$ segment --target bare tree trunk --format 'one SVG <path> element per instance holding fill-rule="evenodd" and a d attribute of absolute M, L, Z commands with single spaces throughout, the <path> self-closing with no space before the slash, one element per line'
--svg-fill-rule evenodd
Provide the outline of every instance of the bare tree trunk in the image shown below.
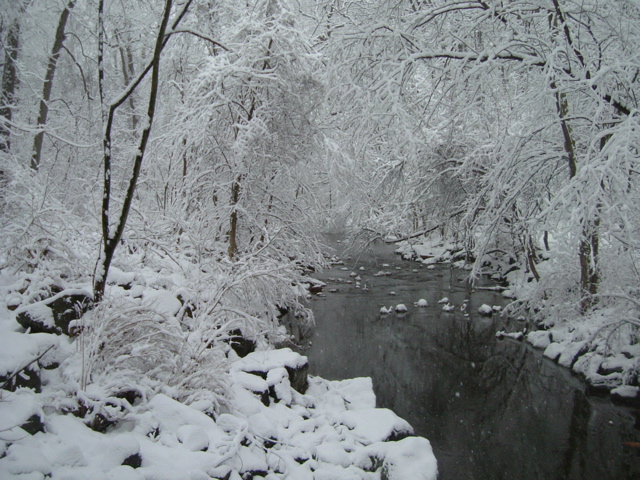
<path fill-rule="evenodd" d="M 107 276 L 116 248 L 122 237 L 133 199 L 153 121 L 158 91 L 160 56 L 165 43 L 165 35 L 172 8 L 172 0 L 165 0 L 165 7 L 160 27 L 157 35 L 152 62 L 152 74 L 147 115 L 147 121 L 142 132 L 138 149 L 134 161 L 133 170 L 125 196 L 121 212 L 117 222 L 111 227 L 109 215 L 111 192 L 111 135 L 115 110 L 123 103 L 124 99 L 111 105 L 109 111 L 103 142 L 104 154 L 104 171 L 102 221 L 102 234 L 103 240 L 102 253 L 98 261 L 94 278 L 94 301 L 99 302 L 103 299 L 106 285 Z M 99 70 L 101 85 L 104 80 L 102 43 L 99 58 Z M 101 32 L 103 16 L 104 1 L 100 0 Z M 102 87 L 100 98 L 104 98 Z"/>
<path fill-rule="evenodd" d="M 579 254 L 581 297 L 580 307 L 581 313 L 585 313 L 596 301 L 598 289 L 599 277 L 598 271 L 599 267 L 598 263 L 599 243 L 600 208 L 597 207 L 595 220 L 584 218 L 581 238 L 579 246 Z M 564 149 L 568 156 L 570 179 L 576 177 L 577 171 L 574 143 L 567 119 L 569 112 L 567 99 L 565 94 L 558 91 L 556 84 L 552 82 L 555 93 L 557 110 L 560 117 L 564 141 Z M 553 0 L 555 12 L 553 23 L 556 28 L 562 27 L 562 32 L 568 45 L 571 49 L 581 66 L 585 66 L 584 58 L 573 39 L 564 13 L 560 7 L 558 0 Z"/>
<path fill-rule="evenodd" d="M 584 226 L 582 233 L 582 238 L 580 244 L 580 263 L 582 286 L 583 299 L 581 303 L 582 310 L 585 311 L 594 304 L 592 296 L 597 294 L 598 290 L 598 281 L 599 279 L 598 270 L 594 267 L 597 266 L 599 250 L 599 237 L 597 233 L 597 229 L 600 222 L 589 222 L 589 224 Z"/>
<path fill-rule="evenodd" d="M 125 89 L 129 85 L 135 75 L 135 68 L 133 60 L 133 56 L 131 50 L 131 46 L 128 44 L 123 45 L 119 33 L 115 33 L 116 38 L 121 44 L 119 48 L 120 58 L 121 56 L 122 70 Z M 130 94 L 128 101 L 132 116 L 131 119 L 132 128 L 135 132 L 138 126 L 138 118 L 135 112 L 135 105 L 134 96 Z"/>
<path fill-rule="evenodd" d="M 540 280 L 540 276 L 536 266 L 536 254 L 535 247 L 532 236 L 529 234 L 527 234 L 526 255 L 529 268 L 535 279 L 538 283 Z"/>
<path fill-rule="evenodd" d="M 65 40 L 65 30 L 70 11 L 74 6 L 75 0 L 72 0 L 61 13 L 59 19 L 52 50 L 48 63 L 43 86 L 43 92 L 40 100 L 39 113 L 37 125 L 40 129 L 43 129 L 47 122 L 49 108 L 49 104 L 58 60 Z M 44 130 L 41 130 L 35 135 L 30 167 L 37 172 L 40 166 L 44 135 Z"/>
<path fill-rule="evenodd" d="M 229 239 L 228 254 L 230 259 L 233 259 L 238 250 L 237 241 L 237 227 L 238 223 L 237 204 L 239 199 L 241 176 L 238 176 L 234 181 L 231 188 L 231 196 L 230 203 L 232 210 L 230 217 L 230 227 L 228 235 Z"/>
<path fill-rule="evenodd" d="M 10 149 L 10 128 L 9 124 L 12 119 L 12 109 L 14 105 L 15 97 L 19 82 L 16 65 L 18 56 L 20 31 L 19 16 L 17 16 L 9 26 L 6 43 L 4 64 L 2 75 L 2 88 L 0 100 L 0 151 L 8 152 Z M 23 13 L 25 6 L 24 1 L 20 6 L 19 13 Z"/>
<path fill-rule="evenodd" d="M 581 292 L 580 311 L 584 313 L 593 306 L 598 291 L 599 273 L 598 259 L 599 239 L 598 227 L 601 221 L 597 218 L 593 222 L 585 218 L 579 245 L 580 283 Z M 551 84 L 555 91 L 556 105 L 560 120 L 564 142 L 564 148 L 569 164 L 569 178 L 573 179 L 577 173 L 577 166 L 574 143 L 570 127 L 567 120 L 568 114 L 568 103 L 565 94 L 557 90 L 556 83 Z"/>

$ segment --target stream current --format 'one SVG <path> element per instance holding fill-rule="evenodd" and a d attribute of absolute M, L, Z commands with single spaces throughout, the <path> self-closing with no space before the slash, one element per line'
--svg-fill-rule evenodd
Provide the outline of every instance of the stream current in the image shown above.
<path fill-rule="evenodd" d="M 441 480 L 546 479 L 640 479 L 640 415 L 640 410 L 612 404 L 609 399 L 587 396 L 585 384 L 567 370 L 554 364 L 524 342 L 496 338 L 495 334 L 505 323 L 498 313 L 485 318 L 477 313 L 481 304 L 504 305 L 505 301 L 499 293 L 481 288 L 492 286 L 490 282 L 477 282 L 474 290 L 465 280 L 467 272 L 443 264 L 430 269 L 418 263 L 403 260 L 393 252 L 395 247 L 379 243 L 357 256 L 341 258 L 345 262 L 315 276 L 327 284 L 324 297 L 314 297 L 311 304 L 316 320 L 314 332 L 306 338 L 309 346 L 301 352 L 309 357 L 310 374 L 333 380 L 366 376 L 372 378 L 378 406 L 391 409 L 415 428 L 415 434 L 429 438 L 437 459 Z M 400 304 L 408 306 L 408 313 L 381 315 L 380 308 Z M 445 296 L 456 308 L 447 314 L 437 302 Z M 428 307 L 422 308 L 413 305 L 421 298 L 428 300 Z M 356 288 L 353 272 L 360 276 L 360 288 Z M 466 298 L 466 317 L 460 307 Z M 391 275 L 374 276 L 381 270 Z"/>

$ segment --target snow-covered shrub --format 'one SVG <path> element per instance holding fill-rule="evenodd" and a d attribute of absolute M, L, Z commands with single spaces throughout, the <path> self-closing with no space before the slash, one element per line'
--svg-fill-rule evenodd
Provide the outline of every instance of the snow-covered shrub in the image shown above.
<path fill-rule="evenodd" d="M 233 262 L 214 259 L 203 261 L 198 269 L 193 269 L 194 278 L 179 291 L 193 306 L 192 317 L 183 318 L 184 325 L 193 332 L 198 332 L 208 344 L 214 339 L 225 339 L 225 335 L 234 330 L 240 330 L 244 336 L 266 346 L 283 340 L 286 334 L 278 319 L 280 306 L 307 313 L 300 317 L 301 321 L 313 323 L 313 316 L 310 310 L 300 303 L 300 296 L 306 293 L 302 286 L 304 279 L 299 267 L 293 262 L 285 263 L 262 255 L 247 255 Z"/>
<path fill-rule="evenodd" d="M 65 282 L 76 281 L 90 274 L 93 267 L 94 239 L 86 233 L 91 231 L 91 219 L 87 214 L 87 206 L 90 202 L 86 195 L 75 196 L 76 189 L 68 189 L 65 181 L 43 174 L 35 175 L 26 165 L 22 165 L 8 157 L 3 157 L 2 161 L 7 163 L 4 172 L 7 180 L 2 197 L 2 215 L 0 215 L 0 268 L 8 266 L 34 276 L 29 283 L 36 283 L 32 289 L 42 287 L 41 280 L 45 280 L 51 285 L 62 286 Z"/>
<path fill-rule="evenodd" d="M 143 388 L 169 388 L 173 396 L 182 400 L 194 395 L 200 390 L 211 392 L 215 405 L 224 397 L 225 386 L 224 373 L 226 364 L 223 350 L 215 345 L 204 343 L 199 335 L 183 329 L 176 318 L 155 310 L 151 307 L 126 299 L 107 298 L 92 314 L 83 327 L 83 332 L 78 340 L 79 352 L 83 360 L 82 383 L 84 387 L 92 383 L 100 383 L 114 393 L 135 390 L 142 396 L 147 395 Z"/>

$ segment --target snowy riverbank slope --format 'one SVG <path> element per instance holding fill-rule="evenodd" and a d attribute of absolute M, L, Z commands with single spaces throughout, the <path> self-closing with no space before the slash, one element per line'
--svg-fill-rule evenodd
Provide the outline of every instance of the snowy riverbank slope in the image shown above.
<path fill-rule="evenodd" d="M 510 259 L 487 256 L 481 261 L 495 280 L 504 282 L 507 286 L 502 288 L 504 297 L 513 301 L 502 314 L 506 316 L 515 312 L 517 316 L 526 315 L 531 317 L 528 322 L 505 322 L 506 332 L 498 335 L 525 339 L 533 346 L 543 350 L 546 357 L 580 375 L 594 391 L 610 392 L 614 400 L 640 406 L 640 330 L 633 314 L 634 307 L 626 303 L 601 301 L 597 306 L 585 314 L 581 315 L 572 296 L 567 293 L 566 298 L 549 300 L 548 296 L 531 274 L 522 271 Z M 470 268 L 465 250 L 461 245 L 435 237 L 399 242 L 396 253 L 428 265 L 443 263 L 462 268 Z M 553 276 L 552 260 L 542 260 L 537 267 L 539 276 Z M 529 332 L 525 325 L 537 330 Z M 564 288 L 560 282 L 556 289 Z M 530 310 L 532 305 L 536 314 Z"/>
<path fill-rule="evenodd" d="M 414 436 L 410 425 L 387 409 L 376 408 L 371 379 L 363 378 L 332 382 L 306 375 L 307 358 L 287 349 L 255 351 L 241 358 L 230 348 L 214 363 L 200 352 L 200 358 L 188 347 L 204 344 L 180 337 L 182 330 L 170 328 L 172 316 L 182 305 L 166 290 L 138 285 L 119 294 L 139 290 L 139 304 L 119 313 L 111 311 L 111 330 L 98 317 L 105 314 L 92 310 L 70 325 L 80 335 L 74 337 L 53 333 L 28 333 L 15 321 L 22 307 L 9 311 L 6 302 L 0 302 L 0 366 L 5 390 L 0 390 L 0 478 L 33 479 L 177 479 L 333 479 L 436 479 L 437 462 L 426 439 Z M 29 312 L 45 326 L 55 327 L 49 304 L 35 301 Z M 215 369 L 213 377 L 187 365 L 184 356 L 203 361 L 202 368 Z M 17 278 L 2 276 L 3 298 L 10 298 Z M 155 316 L 150 316 L 149 305 L 141 317 L 140 302 L 155 295 Z M 174 361 L 174 378 L 166 369 Z M 186 389 L 187 382 L 197 383 L 197 388 Z M 80 288 L 65 291 L 79 295 Z M 127 333 L 135 333 L 139 336 L 127 339 Z"/>

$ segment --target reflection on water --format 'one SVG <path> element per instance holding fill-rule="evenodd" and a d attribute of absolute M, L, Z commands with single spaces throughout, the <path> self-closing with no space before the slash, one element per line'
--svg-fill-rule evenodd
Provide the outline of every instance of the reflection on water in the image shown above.
<path fill-rule="evenodd" d="M 608 400 L 584 396 L 584 385 L 564 369 L 560 368 L 523 343 L 496 339 L 494 335 L 503 322 L 496 314 L 491 319 L 476 314 L 480 304 L 498 305 L 504 303 L 501 297 L 493 292 L 472 289 L 464 280 L 465 272 L 443 266 L 430 270 L 394 256 L 390 247 L 379 246 L 378 251 L 361 256 L 357 264 L 347 261 L 350 270 L 331 269 L 318 277 L 326 281 L 333 277 L 327 288 L 339 288 L 337 292 L 312 301 L 317 324 L 311 347 L 303 353 L 309 357 L 311 373 L 331 379 L 371 376 L 373 380 L 379 406 L 390 408 L 413 425 L 417 434 L 429 438 L 438 459 L 441 479 L 640 479 L 640 449 L 625 446 L 623 442 L 640 442 L 640 416 L 638 411 L 612 405 Z M 446 295 L 458 307 L 464 299 L 469 299 L 468 318 L 458 308 L 452 313 L 444 313 L 437 301 Z M 379 308 L 404 302 L 409 308 L 408 314 L 380 316 Z M 369 290 L 365 291 L 347 283 L 351 269 L 359 274 Z M 428 299 L 429 307 L 420 309 L 412 304 L 420 298 Z M 378 270 L 392 271 L 392 276 L 373 277 Z M 354 270 L 364 265 L 365 271 Z"/>

